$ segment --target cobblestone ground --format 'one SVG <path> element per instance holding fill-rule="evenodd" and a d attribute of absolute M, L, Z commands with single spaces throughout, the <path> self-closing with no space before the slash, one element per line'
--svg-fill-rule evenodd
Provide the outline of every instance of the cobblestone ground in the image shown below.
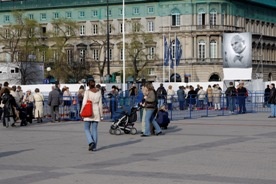
<path fill-rule="evenodd" d="M 163 131 L 166 135 L 146 137 L 140 137 L 140 135 L 109 135 L 110 122 L 100 122 L 99 127 L 99 144 L 97 152 L 89 152 L 83 129 L 83 122 L 69 121 L 57 123 L 48 123 L 46 119 L 42 124 L 34 123 L 26 127 L 0 127 L 0 184 L 85 184 L 89 183 L 100 184 L 121 184 L 125 183 L 138 184 L 166 184 L 170 183 L 191 184 L 276 184 L 276 119 L 267 118 L 268 114 L 263 113 L 247 114 L 231 116 L 223 116 L 195 119 L 187 119 L 179 121 L 172 121 L 168 129 Z M 140 123 L 136 123 L 135 127 L 140 130 Z"/>

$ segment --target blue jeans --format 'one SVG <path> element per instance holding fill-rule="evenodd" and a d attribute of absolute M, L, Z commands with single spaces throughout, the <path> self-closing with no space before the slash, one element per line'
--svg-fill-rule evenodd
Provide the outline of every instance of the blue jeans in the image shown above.
<path fill-rule="evenodd" d="M 229 110 L 232 112 L 234 112 L 236 108 L 235 109 L 236 103 L 236 97 L 234 96 L 229 96 L 228 98 L 227 96 L 229 106 Z"/>
<path fill-rule="evenodd" d="M 97 147 L 98 135 L 97 126 L 98 128 L 98 122 L 96 121 L 85 121 L 84 124 L 84 129 L 85 133 L 88 143 L 89 144 L 93 142 L 94 142 L 95 146 L 95 148 Z"/>
<path fill-rule="evenodd" d="M 158 107 L 162 106 L 165 102 L 165 100 L 163 99 L 158 99 Z"/>
<path fill-rule="evenodd" d="M 155 109 L 146 109 L 145 112 L 146 113 L 145 116 L 145 130 L 144 135 L 151 135 L 150 128 L 150 123 L 152 123 L 155 129 L 155 133 L 157 134 L 157 133 L 161 132 L 161 129 L 157 122 L 156 123 L 155 116 L 153 119 L 152 117 L 154 110 Z"/>
<path fill-rule="evenodd" d="M 271 112 L 271 116 L 276 116 L 276 104 L 270 104 Z"/>
<path fill-rule="evenodd" d="M 183 101 L 179 101 L 179 108 L 180 110 L 184 110 L 184 99 Z"/>
<path fill-rule="evenodd" d="M 245 101 L 246 97 L 244 96 L 238 96 L 239 106 L 239 113 L 246 113 L 246 106 Z"/>

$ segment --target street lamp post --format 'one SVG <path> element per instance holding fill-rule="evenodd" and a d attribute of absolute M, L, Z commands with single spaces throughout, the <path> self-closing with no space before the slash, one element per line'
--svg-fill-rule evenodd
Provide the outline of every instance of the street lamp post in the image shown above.
<path fill-rule="evenodd" d="M 46 70 L 48 74 L 47 79 L 48 77 L 49 85 L 51 83 L 50 79 L 51 81 L 50 71 L 51 73 L 51 67 L 47 67 Z"/>
<path fill-rule="evenodd" d="M 106 53 L 107 51 L 106 55 L 107 53 L 106 59 L 107 57 L 107 75 L 108 81 L 107 81 L 109 84 L 110 80 L 110 60 L 109 55 L 110 55 L 109 51 L 110 53 L 109 44 L 110 38 L 109 31 L 110 27 L 109 29 L 109 0 L 107 0 L 107 27 L 106 25 L 107 29 L 107 49 Z"/>

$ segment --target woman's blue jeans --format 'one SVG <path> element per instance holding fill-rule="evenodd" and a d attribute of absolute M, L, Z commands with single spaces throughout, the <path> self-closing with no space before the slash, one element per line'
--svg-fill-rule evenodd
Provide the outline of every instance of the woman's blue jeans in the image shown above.
<path fill-rule="evenodd" d="M 155 133 L 157 134 L 157 133 L 161 132 L 161 129 L 157 122 L 156 122 L 155 118 L 156 117 L 152 118 L 154 110 L 155 109 L 146 109 L 145 112 L 146 113 L 145 116 L 145 130 L 144 135 L 151 135 L 150 126 L 151 122 L 152 123 L 155 129 Z"/>
<path fill-rule="evenodd" d="M 85 133 L 88 143 L 89 144 L 93 142 L 95 145 L 95 147 L 97 147 L 98 135 L 97 126 L 98 128 L 98 122 L 96 121 L 85 121 L 84 124 L 84 129 Z"/>

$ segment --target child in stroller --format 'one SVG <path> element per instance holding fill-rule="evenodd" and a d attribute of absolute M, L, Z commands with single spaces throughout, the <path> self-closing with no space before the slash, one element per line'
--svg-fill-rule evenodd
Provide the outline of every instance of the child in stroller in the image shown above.
<path fill-rule="evenodd" d="M 127 110 L 116 111 L 116 115 L 115 116 L 114 121 L 111 126 L 109 132 L 110 134 L 114 134 L 118 135 L 122 134 L 122 130 L 125 134 L 130 134 L 134 135 L 137 133 L 137 129 L 134 126 L 134 122 L 136 122 L 137 118 L 137 111 L 141 108 L 135 106 L 130 109 L 130 112 Z"/>

